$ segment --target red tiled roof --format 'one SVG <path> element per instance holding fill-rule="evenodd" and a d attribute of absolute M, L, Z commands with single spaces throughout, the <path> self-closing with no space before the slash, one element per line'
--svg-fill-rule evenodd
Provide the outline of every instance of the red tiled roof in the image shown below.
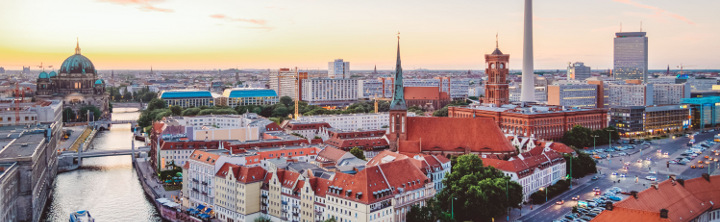
<path fill-rule="evenodd" d="M 249 167 L 241 166 L 229 163 L 224 163 L 222 167 L 221 167 L 216 174 L 217 177 L 225 177 L 231 171 L 237 182 L 246 183 L 244 184 L 262 181 L 265 179 L 266 171 L 261 167 Z"/>
<path fill-rule="evenodd" d="M 342 188 L 342 192 L 338 194 L 332 191 L 327 193 L 329 195 L 360 202 L 367 204 L 391 198 L 391 195 L 377 196 L 373 195 L 373 192 L 382 191 L 391 188 L 386 182 L 378 166 L 372 166 L 358 172 L 357 174 L 353 175 L 340 172 L 336 174 L 331 183 L 331 186 L 338 188 Z M 347 198 L 346 193 L 349 190 L 353 191 L 352 192 L 351 196 Z M 363 193 L 358 200 L 357 196 L 358 192 Z"/>
<path fill-rule="evenodd" d="M 574 151 L 573 149 L 562 143 L 558 142 L 553 142 L 550 146 L 550 148 L 558 152 L 563 153 L 573 153 Z"/>
<path fill-rule="evenodd" d="M 219 155 L 213 153 L 207 152 L 200 150 L 196 150 L 191 154 L 189 159 L 201 162 L 212 165 L 214 165 L 217 160 L 219 157 Z"/>
<path fill-rule="evenodd" d="M 289 122 L 284 127 L 285 129 L 290 130 L 317 130 L 323 127 L 331 128 L 330 127 L 329 123 L 323 122 L 310 123 L 294 122 L 293 122 Z"/>
<path fill-rule="evenodd" d="M 614 208 L 612 211 L 606 210 L 601 213 L 592 220 L 593 222 L 597 221 L 598 222 L 606 221 L 611 222 L 623 221 L 646 222 L 670 222 L 671 220 L 664 218 L 660 218 L 660 212 L 650 212 L 638 210 L 622 208 Z"/>
<path fill-rule="evenodd" d="M 347 139 L 337 138 L 333 137 L 325 141 L 325 143 L 342 149 L 346 149 L 354 147 L 363 147 L 367 149 L 377 147 L 387 147 L 388 145 L 387 140 L 380 137 L 372 138 L 357 138 Z"/>
<path fill-rule="evenodd" d="M 341 150 L 333 147 L 326 147 L 321 151 L 318 154 L 319 161 L 330 161 L 335 162 L 339 161 L 342 156 L 346 154 L 346 151 Z"/>
<path fill-rule="evenodd" d="M 184 169 L 189 169 L 189 163 L 187 160 L 183 166 Z"/>
<path fill-rule="evenodd" d="M 404 87 L 404 98 L 407 100 L 439 100 L 440 94 L 440 92 L 439 87 Z"/>
<path fill-rule="evenodd" d="M 153 125 L 153 129 L 156 134 L 162 133 L 163 127 L 166 125 L 162 122 L 153 122 L 152 127 Z"/>
<path fill-rule="evenodd" d="M 325 196 L 332 181 L 327 179 L 319 178 L 311 178 L 309 180 L 316 196 L 325 197 Z"/>
<path fill-rule="evenodd" d="M 694 219 L 715 206 L 709 202 L 720 199 L 720 175 L 710 176 L 710 182 L 701 177 L 688 180 L 684 182 L 684 186 L 677 181 L 667 180 L 658 184 L 656 188 L 652 187 L 642 191 L 637 194 L 637 198 L 630 197 L 615 204 L 615 209 L 629 209 L 643 212 L 644 213 L 659 213 L 662 208 L 668 210 L 668 221 L 689 221 Z M 602 217 L 598 216 L 595 221 L 617 221 L 612 218 L 621 218 L 613 214 L 620 214 L 623 212 L 617 213 L 616 210 L 601 213 L 603 214 L 609 214 Z M 641 214 L 635 212 L 636 216 Z M 657 219 L 660 219 L 658 215 Z"/>
<path fill-rule="evenodd" d="M 366 166 L 376 166 L 382 164 L 382 159 L 388 156 L 390 156 L 394 157 L 393 161 L 396 160 L 405 159 L 410 158 L 406 155 L 402 154 L 388 150 L 384 150 L 377 154 L 367 162 Z"/>
<path fill-rule="evenodd" d="M 413 169 L 414 164 L 412 159 L 402 159 L 379 165 L 379 167 L 382 171 L 386 177 L 391 186 L 397 189 L 402 188 L 407 191 L 419 189 L 424 187 L 424 186 L 429 180 L 425 174 L 418 169 Z"/>
<path fill-rule="evenodd" d="M 463 152 L 467 150 L 474 153 L 492 153 L 496 152 L 505 153 L 513 153 L 517 151 L 505 137 L 496 124 L 491 118 L 453 118 L 431 117 L 407 117 L 407 141 L 401 141 L 399 149 L 400 152 L 418 152 L 420 145 L 423 151 L 456 151 Z"/>

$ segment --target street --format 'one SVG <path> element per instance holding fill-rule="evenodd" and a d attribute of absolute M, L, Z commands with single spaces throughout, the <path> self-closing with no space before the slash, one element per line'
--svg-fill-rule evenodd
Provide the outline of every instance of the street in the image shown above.
<path fill-rule="evenodd" d="M 614 187 L 618 187 L 625 191 L 641 191 L 648 188 L 653 182 L 644 178 L 649 175 L 655 176 L 658 182 L 668 179 L 670 174 L 674 174 L 681 179 L 687 179 L 699 177 L 704 173 L 708 173 L 708 168 L 702 169 L 693 169 L 689 167 L 700 160 L 704 160 L 705 155 L 716 157 L 711 151 L 717 149 L 720 144 L 716 144 L 708 149 L 687 165 L 670 164 L 669 169 L 666 164 L 668 160 L 672 160 L 680 156 L 690 146 L 685 146 L 691 139 L 683 136 L 673 139 L 672 137 L 658 140 L 653 140 L 652 144 L 646 145 L 635 144 L 636 148 L 623 151 L 630 155 L 620 156 L 598 160 L 597 166 L 599 179 L 594 181 L 590 179 L 593 175 L 588 175 L 583 178 L 573 180 L 573 188 L 541 205 L 535 205 L 531 211 L 528 205 L 524 206 L 522 210 L 513 209 L 511 216 L 511 221 L 553 221 L 572 211 L 573 206 L 578 204 L 570 198 L 579 195 L 581 200 L 591 199 L 595 197 L 593 189 L 598 188 L 602 191 Z M 712 141 L 713 137 L 717 132 L 699 133 L 695 138 L 696 144 L 708 140 Z M 712 164 L 711 175 L 716 173 L 718 163 Z M 563 199 L 565 204 L 559 205 L 555 203 Z M 609 147 L 605 145 L 596 147 L 600 149 Z M 670 153 L 667 157 L 662 156 L 664 152 Z M 628 196 L 620 195 L 621 199 Z M 611 175 L 614 171 L 618 175 Z M 620 177 L 623 173 L 627 177 Z M 662 150 L 659 154 L 657 150 Z"/>

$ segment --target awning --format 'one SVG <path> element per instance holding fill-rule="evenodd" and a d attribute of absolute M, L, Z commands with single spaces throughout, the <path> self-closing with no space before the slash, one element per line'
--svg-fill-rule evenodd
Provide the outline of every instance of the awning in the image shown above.
<path fill-rule="evenodd" d="M 208 208 L 205 209 L 205 212 L 208 213 L 212 211 L 212 209 L 208 207 Z"/>
<path fill-rule="evenodd" d="M 201 204 L 196 207 L 196 208 L 200 210 L 207 208 L 203 205 Z"/>

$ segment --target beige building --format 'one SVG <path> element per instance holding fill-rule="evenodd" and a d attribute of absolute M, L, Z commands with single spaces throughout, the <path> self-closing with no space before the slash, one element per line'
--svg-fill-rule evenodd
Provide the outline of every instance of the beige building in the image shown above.
<path fill-rule="evenodd" d="M 262 167 L 250 167 L 240 166 L 229 163 L 225 163 L 216 174 L 214 179 L 216 187 L 214 204 L 217 219 L 221 221 L 252 221 L 261 216 L 260 206 L 260 190 L 267 173 Z"/>

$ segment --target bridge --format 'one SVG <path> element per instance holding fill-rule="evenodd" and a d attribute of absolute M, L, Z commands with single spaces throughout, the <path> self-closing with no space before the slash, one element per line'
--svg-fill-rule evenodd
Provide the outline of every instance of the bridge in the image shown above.
<path fill-rule="evenodd" d="M 133 151 L 132 149 L 114 150 L 104 150 L 84 152 L 65 152 L 59 155 L 62 157 L 78 158 L 77 157 L 83 158 L 100 157 L 111 156 L 130 155 L 134 152 L 136 153 L 143 152 L 147 152 L 151 149 L 148 147 L 141 147 Z"/>

